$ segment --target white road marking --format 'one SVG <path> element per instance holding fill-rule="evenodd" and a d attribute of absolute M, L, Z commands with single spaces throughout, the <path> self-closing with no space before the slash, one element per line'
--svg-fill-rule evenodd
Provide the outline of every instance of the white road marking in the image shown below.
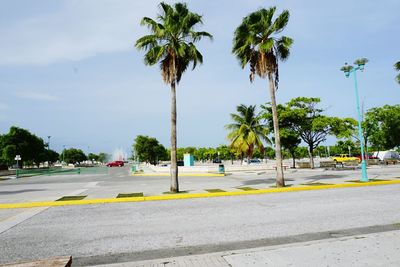
<path fill-rule="evenodd" d="M 91 188 L 96 187 L 99 182 L 90 182 L 86 184 L 85 188 Z"/>
<path fill-rule="evenodd" d="M 89 189 L 80 189 L 76 190 L 68 194 L 70 196 L 75 196 L 80 194 L 88 190 Z"/>

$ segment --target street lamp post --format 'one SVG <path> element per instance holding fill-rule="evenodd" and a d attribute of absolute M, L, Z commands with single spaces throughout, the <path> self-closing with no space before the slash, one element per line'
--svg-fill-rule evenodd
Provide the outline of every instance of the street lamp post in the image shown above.
<path fill-rule="evenodd" d="M 16 155 L 15 159 L 17 163 L 16 170 L 16 179 L 20 178 L 19 177 L 19 161 L 22 160 L 20 155 Z"/>
<path fill-rule="evenodd" d="M 48 150 L 50 150 L 50 140 L 51 136 L 47 136 L 48 138 Z"/>
<path fill-rule="evenodd" d="M 353 63 L 357 66 L 355 67 L 351 66 L 346 63 L 345 64 L 341 69 L 345 74 L 346 78 L 349 78 L 350 74 L 353 74 L 354 80 L 357 109 L 358 117 L 358 128 L 360 144 L 361 154 L 361 160 L 362 174 L 361 181 L 364 182 L 368 182 L 368 178 L 367 174 L 365 156 L 364 152 L 363 135 L 361 120 L 360 106 L 359 101 L 359 97 L 358 88 L 357 77 L 356 73 L 359 69 L 362 73 L 363 72 L 365 65 L 368 61 L 368 59 L 364 58 L 362 58 L 357 60 Z"/>

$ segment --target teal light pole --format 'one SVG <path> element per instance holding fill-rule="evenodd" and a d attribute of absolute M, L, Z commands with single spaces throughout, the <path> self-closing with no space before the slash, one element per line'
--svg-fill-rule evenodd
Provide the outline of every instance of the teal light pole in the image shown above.
<path fill-rule="evenodd" d="M 365 65 L 368 61 L 368 59 L 364 58 L 355 61 L 354 64 L 357 66 L 355 67 L 346 64 L 341 69 L 345 74 L 346 78 L 349 78 L 350 74 L 353 74 L 354 80 L 357 109 L 358 117 L 358 125 L 359 137 L 361 152 L 361 160 L 362 174 L 361 181 L 364 182 L 368 182 L 368 179 L 365 159 L 363 139 L 363 134 L 361 121 L 361 117 L 359 99 L 357 77 L 356 73 L 359 69 L 362 73 L 363 72 Z"/>

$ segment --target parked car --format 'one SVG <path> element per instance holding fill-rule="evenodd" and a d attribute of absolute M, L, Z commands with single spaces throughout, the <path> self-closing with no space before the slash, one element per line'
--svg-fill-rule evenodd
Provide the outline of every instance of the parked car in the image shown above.
<path fill-rule="evenodd" d="M 178 160 L 177 162 L 177 166 L 184 166 L 184 161 L 182 160 Z"/>
<path fill-rule="evenodd" d="M 256 158 L 254 159 L 250 159 L 250 164 L 260 164 L 261 162 L 261 160 Z"/>
<path fill-rule="evenodd" d="M 122 161 L 112 161 L 114 162 L 110 162 L 105 165 L 108 167 L 120 167 L 124 166 L 124 162 Z"/>
<path fill-rule="evenodd" d="M 368 159 L 379 159 L 378 157 L 371 155 L 373 154 L 368 154 Z M 361 155 L 359 154 L 358 155 L 354 155 L 357 159 L 358 157 L 358 159 L 361 163 Z M 364 154 L 364 159 L 367 159 L 367 158 Z"/>
<path fill-rule="evenodd" d="M 222 163 L 222 162 L 219 158 L 215 158 L 214 160 L 213 158 L 213 163 Z"/>
<path fill-rule="evenodd" d="M 347 155 L 348 154 L 342 154 L 338 155 L 334 155 L 336 156 L 332 157 L 332 160 L 339 163 L 347 161 L 358 161 L 360 160 L 356 157 Z"/>

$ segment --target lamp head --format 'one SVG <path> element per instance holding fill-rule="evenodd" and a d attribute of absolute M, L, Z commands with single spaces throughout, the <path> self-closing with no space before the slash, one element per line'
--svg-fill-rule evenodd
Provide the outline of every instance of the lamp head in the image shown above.
<path fill-rule="evenodd" d="M 362 72 L 364 69 L 365 65 L 369 60 L 366 58 L 359 58 L 361 59 L 357 59 L 354 63 L 356 66 L 357 64 L 359 68 Z"/>
<path fill-rule="evenodd" d="M 345 76 L 347 79 L 350 75 L 351 70 L 352 72 L 353 67 L 348 65 L 346 62 L 345 64 L 341 69 L 341 71 L 343 71 L 345 75 Z"/>

